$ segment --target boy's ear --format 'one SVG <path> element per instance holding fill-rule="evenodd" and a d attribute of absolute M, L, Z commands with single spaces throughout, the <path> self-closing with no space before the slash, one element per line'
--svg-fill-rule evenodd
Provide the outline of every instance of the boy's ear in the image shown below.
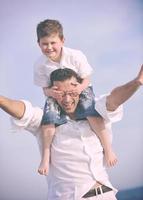
<path fill-rule="evenodd" d="M 40 48 L 40 43 L 37 39 L 37 43 Z"/>
<path fill-rule="evenodd" d="M 63 36 L 62 42 L 63 40 L 63 44 L 65 42 L 65 38 Z"/>

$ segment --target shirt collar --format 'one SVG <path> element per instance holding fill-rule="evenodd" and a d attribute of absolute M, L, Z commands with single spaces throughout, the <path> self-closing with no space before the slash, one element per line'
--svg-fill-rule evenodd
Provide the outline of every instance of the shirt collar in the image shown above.
<path fill-rule="evenodd" d="M 45 58 L 47 63 L 50 64 L 48 63 L 62 66 L 66 66 L 64 65 L 65 61 L 65 49 L 66 48 L 62 47 L 62 51 L 61 58 L 59 63 L 57 62 L 55 62 L 50 59 L 46 56 L 44 55 Z"/>
<path fill-rule="evenodd" d="M 60 66 L 65 66 L 65 47 L 62 47 L 62 51 L 60 63 Z"/>

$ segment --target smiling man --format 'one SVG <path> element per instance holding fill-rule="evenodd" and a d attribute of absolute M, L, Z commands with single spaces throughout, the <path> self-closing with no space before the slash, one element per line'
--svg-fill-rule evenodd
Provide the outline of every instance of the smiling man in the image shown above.
<path fill-rule="evenodd" d="M 79 95 L 75 90 L 78 84 L 82 82 L 82 80 L 73 70 L 66 68 L 64 69 L 60 69 L 56 70 L 52 73 L 51 74 L 51 78 L 50 76 L 51 82 L 51 86 L 56 86 L 61 93 L 61 98 L 57 98 L 57 101 L 58 103 L 65 112 L 71 117 L 71 114 L 73 118 L 73 115 L 76 109 L 79 102 Z"/>
<path fill-rule="evenodd" d="M 56 132 L 51 147 L 51 159 L 49 175 L 46 177 L 48 182 L 48 200 L 82 200 L 80 199 L 95 200 L 98 198 L 100 200 L 115 200 L 116 189 L 112 185 L 109 180 L 103 162 L 103 149 L 98 138 L 91 129 L 86 119 L 80 120 L 75 120 L 74 113 L 76 112 L 76 108 L 79 101 L 79 96 L 75 91 L 76 86 L 81 79 L 80 79 L 75 72 L 69 69 L 57 69 L 51 75 L 51 81 L 52 85 L 57 86 L 62 92 L 61 98 L 56 99 L 58 103 L 66 114 L 67 123 L 57 127 Z M 122 86 L 116 88 L 107 96 L 105 95 L 98 99 L 97 99 L 95 107 L 98 112 L 105 118 L 105 124 L 111 134 L 111 123 L 120 120 L 122 116 L 122 108 L 120 105 L 129 99 L 134 93 L 143 83 L 143 65 L 138 75 L 138 76 L 130 82 Z M 16 101 L 0 96 L 0 107 L 14 117 L 13 122 L 14 126 L 23 128 L 33 133 L 37 138 L 40 149 L 41 147 L 40 131 L 41 132 L 40 124 L 43 112 L 40 108 L 34 107 L 27 101 Z"/>

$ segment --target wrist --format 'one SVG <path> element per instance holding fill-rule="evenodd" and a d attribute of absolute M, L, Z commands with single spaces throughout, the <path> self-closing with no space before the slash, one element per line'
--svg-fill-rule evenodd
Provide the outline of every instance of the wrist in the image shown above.
<path fill-rule="evenodd" d="M 141 80 L 138 78 L 137 78 L 134 80 L 137 87 L 141 86 L 142 84 L 142 80 Z"/>
<path fill-rule="evenodd" d="M 3 96 L 0 96 L 0 106 L 2 106 L 5 99 Z"/>

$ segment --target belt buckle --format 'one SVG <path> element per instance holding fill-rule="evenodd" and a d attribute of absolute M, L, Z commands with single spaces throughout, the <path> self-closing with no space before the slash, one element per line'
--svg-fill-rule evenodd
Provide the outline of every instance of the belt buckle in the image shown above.
<path fill-rule="evenodd" d="M 105 193 L 109 191 L 112 191 L 112 189 L 104 185 L 100 185 L 102 186 L 99 186 L 96 188 L 90 190 L 81 198 L 86 198 L 96 196 L 102 194 L 100 193 Z"/>
<path fill-rule="evenodd" d="M 104 193 L 102 187 L 102 186 L 103 185 L 99 186 L 95 189 L 96 192 L 96 196 L 102 193 Z M 101 193 L 101 191 L 102 191 L 102 192 Z"/>

